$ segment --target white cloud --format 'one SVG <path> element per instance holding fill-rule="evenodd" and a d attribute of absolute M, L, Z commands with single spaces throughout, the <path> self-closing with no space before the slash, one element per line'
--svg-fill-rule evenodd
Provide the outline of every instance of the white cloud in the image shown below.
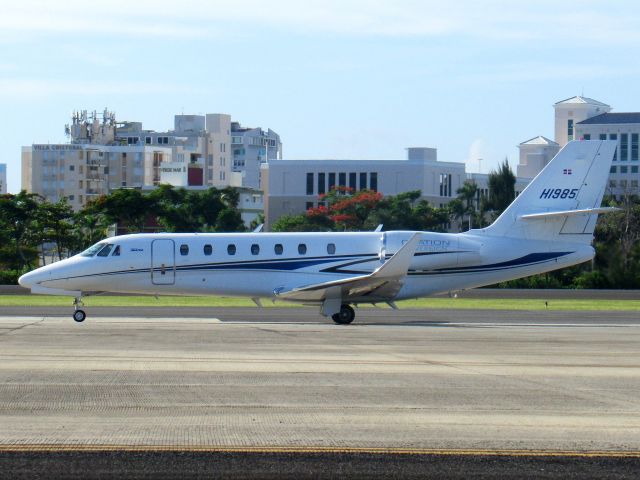
<path fill-rule="evenodd" d="M 574 4 L 560 4 L 554 0 L 519 2 L 499 0 L 457 0 L 451 3 L 435 0 L 309 0 L 302 2 L 295 0 L 257 0 L 215 1 L 183 0 L 179 2 L 164 0 L 112 0 L 100 3 L 83 0 L 66 0 L 62 2 L 24 0 L 3 6 L 0 29 L 4 36 L 15 34 L 41 35 L 78 32 L 88 34 L 108 34 L 138 36 L 198 37 L 247 33 L 262 26 L 273 29 L 309 33 L 335 33 L 343 35 L 408 36 L 457 36 L 495 40 L 556 41 L 562 39 L 576 45 L 640 42 L 640 35 L 637 26 L 640 15 L 633 2 L 621 2 L 616 7 L 593 0 L 582 0 L 578 12 Z"/>

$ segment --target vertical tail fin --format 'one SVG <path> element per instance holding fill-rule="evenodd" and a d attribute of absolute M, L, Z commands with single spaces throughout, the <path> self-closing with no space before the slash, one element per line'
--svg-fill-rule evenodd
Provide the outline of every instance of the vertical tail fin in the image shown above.
<path fill-rule="evenodd" d="M 495 222 L 483 231 L 490 235 L 529 239 L 538 239 L 590 243 L 592 239 L 598 212 L 607 184 L 611 165 L 617 142 L 616 141 L 577 141 L 569 142 L 549 163 L 499 217 Z"/>

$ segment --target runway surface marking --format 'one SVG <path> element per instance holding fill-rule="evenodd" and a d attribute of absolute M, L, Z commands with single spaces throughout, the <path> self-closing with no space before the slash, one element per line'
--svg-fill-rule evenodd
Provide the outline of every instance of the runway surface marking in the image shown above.
<path fill-rule="evenodd" d="M 640 458 L 640 451 L 580 451 L 509 449 L 501 450 L 479 449 L 433 449 L 409 448 L 331 447 L 238 447 L 216 446 L 180 445 L 104 445 L 92 444 L 88 445 L 42 444 L 13 444 L 11 445 L 0 445 L 0 453 L 25 452 L 94 452 L 113 451 L 136 452 L 197 452 L 220 453 L 257 453 L 274 454 L 291 453 L 295 454 L 324 453 L 349 454 L 423 455 L 477 456 L 546 457 L 572 457 L 585 458 L 608 457 Z"/>

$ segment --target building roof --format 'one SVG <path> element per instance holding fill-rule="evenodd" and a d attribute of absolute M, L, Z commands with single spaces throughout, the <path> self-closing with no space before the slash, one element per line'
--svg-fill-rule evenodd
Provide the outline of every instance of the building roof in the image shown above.
<path fill-rule="evenodd" d="M 530 139 L 519 144 L 522 145 L 542 145 L 555 146 L 559 146 L 559 144 L 554 141 L 547 138 L 543 136 L 538 136 Z"/>
<path fill-rule="evenodd" d="M 608 105 L 591 98 L 580 96 L 575 96 L 560 101 L 555 103 L 554 105 L 569 104 L 588 104 L 607 107 L 611 107 Z"/>
<path fill-rule="evenodd" d="M 577 123 L 580 124 L 586 125 L 593 124 L 640 124 L 640 112 L 620 112 L 618 113 L 605 113 L 589 118 Z"/>

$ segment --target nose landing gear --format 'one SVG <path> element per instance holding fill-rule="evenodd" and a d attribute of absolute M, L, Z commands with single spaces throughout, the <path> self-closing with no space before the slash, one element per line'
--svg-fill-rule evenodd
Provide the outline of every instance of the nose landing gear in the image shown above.
<path fill-rule="evenodd" d="M 86 313 L 79 307 L 83 307 L 84 305 L 81 299 L 81 297 L 76 297 L 73 304 L 74 306 L 74 310 L 73 317 L 74 321 L 78 322 L 79 323 L 84 321 L 86 317 Z"/>

